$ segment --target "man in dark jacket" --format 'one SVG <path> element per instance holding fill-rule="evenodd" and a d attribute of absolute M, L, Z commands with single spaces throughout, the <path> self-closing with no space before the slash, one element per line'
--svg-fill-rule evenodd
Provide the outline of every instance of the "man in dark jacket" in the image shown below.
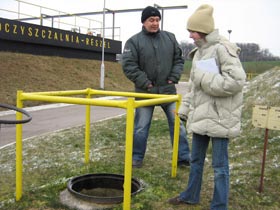
<path fill-rule="evenodd" d="M 165 94 L 176 94 L 176 89 L 175 85 L 179 80 L 183 69 L 184 61 L 182 58 L 182 54 L 174 34 L 159 29 L 159 25 L 161 18 L 160 12 L 155 7 L 147 6 L 142 12 L 141 21 L 143 24 L 142 31 L 131 37 L 126 43 L 124 48 L 122 60 L 123 70 L 128 79 L 130 79 L 135 85 L 135 91 L 142 93 Z M 154 106 L 150 106 L 146 107 L 140 107 L 136 109 L 135 117 L 133 153 L 133 167 L 142 167 L 144 157 L 146 148 L 149 130 L 154 109 Z M 181 121 L 180 128 L 179 143 L 178 166 L 187 165 L 188 167 L 190 161 L 189 148 L 185 127 Z M 167 117 L 170 131 L 171 141 L 173 145 L 174 127 L 174 118 L 175 102 L 171 103 L 161 105 Z"/>

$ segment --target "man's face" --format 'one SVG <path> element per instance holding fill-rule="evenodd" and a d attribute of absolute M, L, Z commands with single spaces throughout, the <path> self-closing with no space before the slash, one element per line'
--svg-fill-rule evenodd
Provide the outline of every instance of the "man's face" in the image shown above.
<path fill-rule="evenodd" d="M 160 18 L 157 16 L 152 16 L 148 18 L 147 18 L 143 24 L 143 25 L 148 32 L 153 33 L 157 32 L 159 29 Z"/>

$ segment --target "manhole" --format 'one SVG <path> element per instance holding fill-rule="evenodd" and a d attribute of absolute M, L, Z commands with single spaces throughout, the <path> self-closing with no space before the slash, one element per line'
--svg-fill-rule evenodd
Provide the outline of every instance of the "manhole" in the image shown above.
<path fill-rule="evenodd" d="M 123 202 L 124 182 L 124 176 L 117 174 L 107 174 L 88 174 L 72 178 L 72 179 L 68 181 L 67 186 L 68 191 L 77 197 L 84 200 L 93 202 L 99 204 L 115 204 Z M 140 192 L 143 188 L 142 183 L 138 180 L 132 177 L 131 184 L 131 195 L 134 195 Z"/>

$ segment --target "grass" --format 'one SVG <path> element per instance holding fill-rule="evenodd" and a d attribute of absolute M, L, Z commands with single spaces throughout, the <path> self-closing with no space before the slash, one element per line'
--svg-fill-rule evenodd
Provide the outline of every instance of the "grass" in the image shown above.
<path fill-rule="evenodd" d="M 115 119 L 91 124 L 91 155 L 89 164 L 84 164 L 84 127 L 77 127 L 32 138 L 25 140 L 23 144 L 23 198 L 15 203 L 15 145 L 11 145 L 1 149 L 0 156 L 0 210 L 68 210 L 69 208 L 61 204 L 59 197 L 61 191 L 65 190 L 67 181 L 72 177 L 89 173 L 124 173 L 125 133 L 125 117 L 120 117 Z M 280 106 L 280 70 L 278 66 L 252 79 L 245 88 L 245 94 L 242 121 L 242 132 L 239 137 L 231 140 L 229 151 L 231 172 L 229 210 L 273 210 L 280 209 L 278 186 L 280 182 L 279 163 L 280 136 L 278 131 L 269 131 L 269 139 L 267 151 L 263 194 L 258 192 L 260 178 L 264 137 L 264 129 L 252 127 L 252 106 L 256 104 L 274 106 Z M 166 203 L 168 198 L 175 196 L 186 188 L 189 172 L 189 168 L 178 169 L 176 178 L 171 178 L 171 147 L 166 119 L 162 111 L 156 108 L 149 137 L 147 153 L 145 157 L 143 169 L 133 169 L 133 177 L 143 180 L 145 187 L 143 191 L 132 198 L 131 209 L 136 210 L 154 210 L 191 209 L 200 210 L 209 209 L 213 188 L 213 172 L 211 166 L 211 145 L 208 151 L 204 173 L 200 204 L 192 207 L 182 206 L 174 207 Z M 1 53 L 0 59 L 1 65 L 0 101 L 13 104 L 15 100 L 15 91 L 19 88 L 25 91 L 82 89 L 88 87 L 99 88 L 99 62 L 90 60 L 66 59 L 55 57 L 49 58 L 45 57 L 10 53 Z M 106 68 L 105 87 L 109 90 L 133 90 L 132 84 L 124 78 L 119 63 L 105 63 Z M 123 205 L 119 205 L 113 210 L 121 210 Z M 192 143 L 189 135 L 190 144 Z"/>
<path fill-rule="evenodd" d="M 242 63 L 244 68 L 247 73 L 254 73 L 258 74 L 262 73 L 267 70 L 270 69 L 274 68 L 276 66 L 280 66 L 280 61 L 260 61 L 256 62 L 244 62 Z"/>
<path fill-rule="evenodd" d="M 24 191 L 22 200 L 14 202 L 14 145 L 1 150 L 1 193 L 0 209 L 18 210 L 23 209 L 69 209 L 61 204 L 59 200 L 59 193 L 65 189 L 67 180 L 71 177 L 89 173 L 112 173 L 123 174 L 124 170 L 125 118 L 121 117 L 113 120 L 92 124 L 91 161 L 87 166 L 83 162 L 83 126 L 31 139 L 24 142 Z M 265 185 L 263 194 L 258 193 L 262 148 L 263 131 L 258 130 L 259 138 L 249 139 L 235 139 L 230 143 L 231 175 L 230 209 L 280 209 L 278 199 L 280 193 L 276 187 L 280 182 L 279 171 L 279 136 L 275 135 L 270 141 L 271 146 L 267 157 Z M 160 109 L 156 109 L 148 144 L 148 148 L 143 169 L 133 169 L 133 177 L 143 180 L 145 187 L 143 191 L 132 198 L 131 209 L 154 210 L 154 209 L 169 210 L 174 208 L 166 203 L 167 199 L 176 195 L 186 187 L 189 169 L 178 169 L 176 178 L 171 178 L 171 148 L 169 140 L 167 124 Z M 200 205 L 189 209 L 208 209 L 213 187 L 213 173 L 211 167 L 211 148 L 209 148 L 206 161 Z M 114 209 L 123 209 L 121 205 Z M 175 209 L 187 209 L 182 206 Z"/>
<path fill-rule="evenodd" d="M 66 187 L 67 180 L 74 176 L 90 173 L 111 173 L 124 174 L 125 134 L 125 117 L 120 117 L 115 119 L 91 124 L 91 155 L 89 164 L 83 164 L 84 152 L 84 127 L 77 127 L 50 134 L 28 139 L 23 143 L 24 178 L 23 197 L 19 202 L 14 201 L 15 183 L 15 144 L 2 149 L 0 154 L 1 176 L 0 183 L 1 187 L 0 194 L 0 209 L 19 210 L 58 210 L 65 210 L 69 208 L 62 205 L 59 200 L 59 195 Z M 280 69 L 273 69 L 253 79 L 246 87 L 242 123 L 242 132 L 239 137 L 231 140 L 229 151 L 231 172 L 229 210 L 275 210 L 280 208 L 279 198 L 280 194 L 278 187 L 280 182 L 279 163 L 280 136 L 278 131 L 269 131 L 269 144 L 267 152 L 264 183 L 264 189 L 263 193 L 258 192 L 263 151 L 264 129 L 253 127 L 251 122 L 252 104 L 256 103 L 264 105 L 269 100 L 271 106 L 279 106 L 280 102 L 279 92 L 280 84 Z M 169 198 L 175 196 L 185 188 L 187 184 L 189 169 L 178 169 L 176 178 L 171 178 L 171 147 L 166 119 L 161 109 L 156 108 L 149 137 L 148 146 L 143 169 L 133 169 L 133 177 L 140 179 L 146 184 L 143 191 L 132 198 L 131 209 L 136 210 L 172 210 L 195 209 L 200 210 L 209 209 L 213 188 L 213 172 L 211 166 L 211 145 L 208 151 L 204 173 L 200 204 L 192 207 L 182 206 L 174 207 L 166 203 Z M 123 205 L 118 205 L 113 210 L 121 210 Z M 263 82 L 261 91 L 258 82 Z M 189 135 L 190 145 L 191 140 Z"/>

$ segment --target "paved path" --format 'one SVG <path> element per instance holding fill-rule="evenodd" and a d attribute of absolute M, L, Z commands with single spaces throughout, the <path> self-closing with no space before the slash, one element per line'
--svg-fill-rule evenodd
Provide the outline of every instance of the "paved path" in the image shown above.
<path fill-rule="evenodd" d="M 85 123 L 85 105 L 53 104 L 49 105 L 45 105 L 36 107 L 26 108 L 24 109 L 32 116 L 32 120 L 30 122 L 23 124 L 23 139 L 36 136 L 41 135 L 52 132 L 77 126 L 84 125 Z M 116 117 L 125 114 L 126 110 L 121 108 L 107 107 L 91 106 L 91 122 L 95 122 Z M 1 124 L 0 131 L 0 149 L 6 146 L 15 142 L 15 125 Z M 15 112 L 11 111 L 0 112 L 0 119 L 15 119 Z M 185 89 L 187 83 L 181 83 L 177 85 L 178 93 L 182 94 Z"/>

